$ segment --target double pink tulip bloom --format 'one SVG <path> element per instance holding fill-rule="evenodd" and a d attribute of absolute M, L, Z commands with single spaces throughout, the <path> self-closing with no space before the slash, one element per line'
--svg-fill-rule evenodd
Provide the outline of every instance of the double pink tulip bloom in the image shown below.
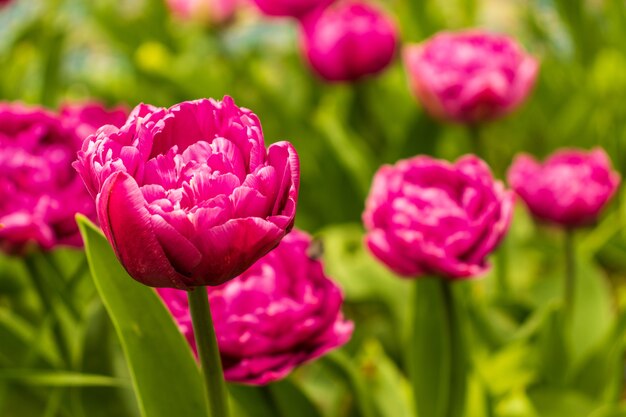
<path fill-rule="evenodd" d="M 394 21 L 379 9 L 366 3 L 349 1 L 336 4 L 315 13 L 303 20 L 302 27 L 303 50 L 311 66 L 320 76 L 328 81 L 354 81 L 381 71 L 389 65 L 395 55 L 398 43 L 398 32 Z"/>
<path fill-rule="evenodd" d="M 282 240 L 279 246 L 257 262 L 240 276 L 218 287 L 209 288 L 209 299 L 226 379 L 232 382 L 258 385 L 266 384 L 284 377 L 297 365 L 316 358 L 333 349 L 346 343 L 352 334 L 353 324 L 344 319 L 340 309 L 343 299 L 341 292 L 337 286 L 324 275 L 321 262 L 310 258 L 307 253 L 311 240 L 305 233 L 294 230 Z M 158 289 L 159 294 L 173 315 L 181 330 L 195 350 L 195 341 L 186 292 L 173 289 Z"/>
<path fill-rule="evenodd" d="M 274 248 L 293 226 L 299 182 L 299 163 L 295 149 L 287 142 L 278 142 L 266 149 L 260 122 L 250 110 L 237 107 L 229 96 L 222 101 L 204 99 L 178 104 L 168 109 L 142 105 L 136 107 L 123 127 L 105 126 L 85 141 L 74 164 L 95 200 L 100 224 L 120 261 L 132 277 L 146 285 L 187 289 L 195 286 L 218 285 L 240 274 L 261 257 Z"/>
<path fill-rule="evenodd" d="M 608 155 L 600 147 L 588 152 L 576 149 L 567 149 L 556 152 L 543 163 L 537 162 L 532 156 L 523 154 L 516 157 L 508 173 L 508 182 L 526 204 L 533 215 L 539 219 L 571 228 L 591 224 L 596 220 L 600 212 L 617 190 L 620 182 L 620 175 L 611 169 L 611 165 Z"/>
<path fill-rule="evenodd" d="M 407 46 L 404 51 L 404 59 L 410 82 L 414 92 L 428 112 L 436 118 L 466 124 L 475 124 L 495 119 L 512 111 L 524 101 L 533 88 L 538 71 L 538 61 L 526 53 L 514 40 L 504 36 L 472 30 L 461 32 L 443 32 L 420 44 Z"/>
<path fill-rule="evenodd" d="M 367 231 L 366 242 L 371 252 L 396 273 L 410 278 L 428 274 L 437 275 L 447 279 L 458 279 L 483 274 L 488 268 L 486 258 L 497 246 L 507 232 L 512 216 L 513 194 L 505 189 L 502 183 L 494 180 L 488 166 L 483 161 L 472 155 L 468 155 L 453 163 L 424 156 L 420 156 L 400 161 L 393 166 L 386 165 L 380 168 L 376 175 L 367 201 L 363 218 Z"/>
<path fill-rule="evenodd" d="M 107 111 L 100 104 L 93 104 L 65 106 L 59 114 L 37 107 L 31 107 L 20 104 L 0 103 L 0 176 L 0 248 L 11 253 L 21 253 L 30 242 L 47 251 L 58 245 L 83 246 L 74 218 L 76 213 L 81 213 L 91 218 L 95 218 L 95 206 L 80 178 L 72 168 L 71 164 L 85 137 L 104 124 L 122 125 L 127 116 L 124 110 Z"/>

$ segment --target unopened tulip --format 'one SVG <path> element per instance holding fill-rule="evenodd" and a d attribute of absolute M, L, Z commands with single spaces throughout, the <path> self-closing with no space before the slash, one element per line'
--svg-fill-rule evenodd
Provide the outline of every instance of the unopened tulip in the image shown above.
<path fill-rule="evenodd" d="M 620 182 L 620 175 L 611 169 L 611 164 L 606 152 L 599 147 L 589 152 L 576 149 L 567 149 L 558 151 L 541 163 L 529 155 L 523 154 L 516 157 L 508 173 L 508 182 L 525 203 L 534 216 L 541 220 L 558 224 L 570 228 L 587 225 L 595 221 L 603 208 L 614 194 Z"/>
<path fill-rule="evenodd" d="M 329 81 L 354 81 L 381 71 L 389 65 L 395 54 L 398 42 L 398 33 L 394 21 L 382 11 L 371 5 L 359 2 L 343 2 L 327 8 L 304 20 L 302 24 L 303 50 L 312 68 L 323 78 Z"/>
<path fill-rule="evenodd" d="M 229 96 L 222 101 L 204 99 L 180 103 L 170 108 L 157 108 L 141 104 L 132 112 L 126 124 L 120 128 L 106 126 L 85 140 L 75 165 L 95 199 L 99 221 L 119 260 L 133 278 L 149 286 L 187 289 L 194 286 L 218 285 L 240 274 L 257 260 L 275 247 L 293 226 L 299 182 L 299 162 L 294 148 L 287 142 L 278 142 L 266 149 L 260 122 L 250 110 L 237 107 Z"/>
<path fill-rule="evenodd" d="M 516 109 L 528 96 L 534 85 L 538 70 L 538 61 L 527 53 L 512 39 L 505 36 L 474 30 L 460 32 L 443 32 L 420 44 L 407 46 L 404 51 L 404 60 L 412 89 L 427 111 L 436 118 L 466 124 L 475 124 L 498 118 Z"/>
<path fill-rule="evenodd" d="M 453 163 L 424 156 L 403 160 L 392 166 L 384 165 L 376 174 L 367 202 L 363 218 L 367 232 L 366 243 L 373 254 L 395 272 L 408 277 L 435 275 L 448 279 L 457 279 L 476 276 L 484 273 L 488 268 L 486 258 L 497 246 L 507 232 L 512 216 L 513 194 L 505 189 L 501 182 L 494 180 L 488 166 L 474 155 L 468 155 Z"/>
<path fill-rule="evenodd" d="M 324 274 L 320 260 L 310 259 L 307 253 L 311 240 L 305 233 L 295 230 L 286 236 L 277 248 L 258 261 L 248 270 L 238 277 L 218 287 L 209 288 L 209 298 L 226 380 L 239 383 L 260 385 L 269 383 L 285 377 L 295 366 L 316 358 L 346 343 L 352 334 L 353 324 L 344 319 L 340 309 L 343 299 L 341 290 Z M 157 290 L 195 351 L 196 348 L 187 296 L 184 291 L 166 288 Z"/>

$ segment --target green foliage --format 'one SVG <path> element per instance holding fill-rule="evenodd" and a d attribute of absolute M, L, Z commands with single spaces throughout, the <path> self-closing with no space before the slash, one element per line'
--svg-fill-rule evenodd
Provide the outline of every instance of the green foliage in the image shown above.
<path fill-rule="evenodd" d="M 497 270 L 480 280 L 461 283 L 455 289 L 464 348 L 457 356 L 445 355 L 462 347 L 444 337 L 441 300 L 428 283 L 400 279 L 375 260 L 364 247 L 361 215 L 373 173 L 383 164 L 422 153 L 452 160 L 472 149 L 469 135 L 462 127 L 440 124 L 427 116 L 411 95 L 400 57 L 380 76 L 352 85 L 326 85 L 315 77 L 300 57 L 297 26 L 290 20 L 261 21 L 247 11 L 230 25 L 210 28 L 173 19 L 162 0 L 117 1 L 113 0 L 17 0 L 9 7 L 0 9 L 0 98 L 54 107 L 67 100 L 99 99 L 109 104 L 135 105 L 140 102 L 166 106 L 188 99 L 232 95 L 239 104 L 252 109 L 262 119 L 266 141 L 291 140 L 301 157 L 302 177 L 297 224 L 323 241 L 325 271 L 342 285 L 346 297 L 345 314 L 356 323 L 354 337 L 344 349 L 296 371 L 287 381 L 265 388 L 229 386 L 236 417 L 310 415 L 316 417 L 415 417 L 416 398 L 422 417 L 437 417 L 451 404 L 449 415 L 476 417 L 626 417 L 624 398 L 624 335 L 626 331 L 626 207 L 620 194 L 598 224 L 576 234 L 578 276 L 573 313 L 566 316 L 562 303 L 562 232 L 534 222 L 520 205 L 505 244 L 506 288 L 498 285 Z M 0 415 L 4 417 L 55 416 L 81 417 L 206 416 L 199 377 L 191 352 L 152 290 L 133 282 L 120 267 L 105 240 L 92 226 L 82 223 L 93 277 L 89 277 L 83 252 L 65 249 L 27 257 L 0 256 Z M 520 111 L 485 127 L 482 133 L 486 158 L 501 179 L 515 153 L 526 152 L 543 156 L 562 146 L 605 147 L 618 170 L 626 174 L 626 107 L 626 6 L 622 0 L 530 0 L 380 0 L 399 22 L 404 42 L 417 42 L 440 30 L 478 26 L 516 36 L 542 63 L 534 94 Z M 467 372 L 464 400 L 437 385 L 464 368 Z M 424 378 L 414 393 L 409 381 L 415 375 Z M 411 336 L 418 322 L 428 332 Z"/>
<path fill-rule="evenodd" d="M 138 400 L 142 416 L 146 417 L 173 416 L 171 415 L 200 417 L 207 415 L 207 407 L 199 371 L 190 348 L 174 322 L 171 316 L 153 289 L 138 283 L 129 277 L 117 260 L 112 248 L 96 226 L 83 217 L 77 219 L 80 228 L 95 285 L 114 325 L 120 339 L 131 373 L 134 390 Z"/>

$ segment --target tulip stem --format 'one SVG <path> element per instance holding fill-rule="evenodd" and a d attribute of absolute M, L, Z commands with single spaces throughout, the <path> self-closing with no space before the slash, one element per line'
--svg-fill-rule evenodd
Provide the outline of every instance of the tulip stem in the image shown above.
<path fill-rule="evenodd" d="M 480 126 L 475 124 L 471 124 L 466 128 L 469 134 L 471 150 L 479 157 L 484 160 L 486 160 L 486 151 L 483 146 Z"/>
<path fill-rule="evenodd" d="M 565 264 L 564 300 L 564 303 L 567 314 L 570 315 L 573 310 L 574 299 L 575 295 L 575 283 L 576 279 L 574 241 L 574 230 L 566 227 L 565 232 L 564 246 Z"/>
<path fill-rule="evenodd" d="M 201 370 L 205 383 L 205 387 L 208 397 L 209 408 L 211 417 L 226 417 L 229 415 L 228 408 L 226 387 L 223 374 L 222 366 L 210 309 L 207 291 L 206 287 L 198 287 L 193 290 L 188 292 L 189 306 L 192 318 L 196 345 L 201 366 Z"/>
<path fill-rule="evenodd" d="M 464 415 L 467 371 L 467 365 L 463 329 L 451 282 L 439 277 L 418 278 L 415 282 L 416 293 L 412 304 L 413 312 L 413 332 L 408 349 L 409 376 L 412 380 L 416 410 L 416 415 L 432 417 L 459 417 Z"/>

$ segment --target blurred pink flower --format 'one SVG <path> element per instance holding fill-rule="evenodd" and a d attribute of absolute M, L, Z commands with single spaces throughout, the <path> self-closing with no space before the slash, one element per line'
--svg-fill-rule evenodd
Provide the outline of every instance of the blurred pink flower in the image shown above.
<path fill-rule="evenodd" d="M 59 115 L 39 107 L 30 107 L 20 104 L 0 103 L 0 248 L 11 253 L 21 253 L 29 243 L 34 243 L 46 251 L 58 245 L 83 246 L 74 218 L 77 212 L 95 219 L 95 206 L 80 178 L 70 165 L 81 145 L 81 135 L 93 133 L 100 125 L 120 122 L 119 110 L 108 112 L 101 105 L 92 103 L 84 107 L 76 104 L 71 110 L 72 116 L 68 116 L 69 108 Z"/>
<path fill-rule="evenodd" d="M 239 0 L 166 0 L 168 6 L 174 15 L 183 20 L 192 20 L 214 24 L 218 24 L 228 21 L 234 16 Z"/>
<path fill-rule="evenodd" d="M 488 268 L 485 258 L 495 249 L 508 230 L 512 215 L 513 193 L 504 189 L 503 183 L 494 180 L 488 166 L 483 161 L 472 155 L 461 157 L 455 164 L 425 156 L 419 156 L 400 161 L 393 166 L 386 165 L 380 168 L 376 175 L 367 201 L 363 219 L 367 231 L 366 242 L 372 253 L 396 273 L 409 277 L 432 274 L 451 279 L 477 276 L 485 272 Z"/>
<path fill-rule="evenodd" d="M 508 172 L 508 181 L 513 189 L 524 201 L 533 215 L 542 220 L 552 222 L 567 227 L 576 227 L 594 223 L 602 209 L 614 194 L 620 184 L 620 175 L 612 170 L 609 158 L 603 149 L 597 148 L 588 152 L 576 149 L 566 149 L 557 151 L 542 164 L 529 155 L 523 154 L 517 156 Z"/>
<path fill-rule="evenodd" d="M 209 298 L 226 379 L 232 382 L 259 385 L 266 384 L 284 377 L 299 364 L 316 358 L 346 343 L 352 334 L 353 324 L 344 319 L 340 309 L 343 299 L 340 289 L 324 275 L 321 262 L 306 256 L 311 241 L 310 237 L 302 232 L 295 230 L 286 236 L 277 248 L 258 261 L 248 270 L 238 277 L 220 286 L 209 289 Z M 186 292 L 173 289 L 157 289 L 160 295 L 194 350 L 195 342 Z"/>
<path fill-rule="evenodd" d="M 102 126 L 109 124 L 119 127 L 125 123 L 128 115 L 128 110 L 123 107 L 119 107 L 111 109 L 105 109 L 100 103 L 94 102 L 88 102 L 86 103 L 80 103 L 66 104 L 61 107 L 60 114 L 65 124 L 74 126 L 81 143 L 90 135 L 96 132 L 96 130 Z"/>
<path fill-rule="evenodd" d="M 398 35 L 396 26 L 392 19 L 380 10 L 365 3 L 351 1 L 338 3 L 310 16 L 303 20 L 302 25 L 303 49 L 312 68 L 323 78 L 329 81 L 354 81 L 368 75 L 376 74 L 388 66 L 394 57 L 398 42 Z"/>
<path fill-rule="evenodd" d="M 474 124 L 497 118 L 517 108 L 526 98 L 534 85 L 538 70 L 538 61 L 526 52 L 511 38 L 475 30 L 459 32 L 442 32 L 421 44 L 407 46 L 404 51 L 404 59 L 412 88 L 426 109 L 432 116 L 445 120 L 461 123 Z"/>
<path fill-rule="evenodd" d="M 302 18 L 316 10 L 324 8 L 336 0 L 252 0 L 256 5 L 260 11 L 266 15 L 271 16 Z"/>
<path fill-rule="evenodd" d="M 274 143 L 266 151 L 260 121 L 250 110 L 237 107 L 229 96 L 220 101 L 204 99 L 178 104 L 168 109 L 142 105 L 136 107 L 123 127 L 104 126 L 85 141 L 74 165 L 94 197 L 101 226 L 121 262 L 132 277 L 147 286 L 186 288 L 204 285 L 218 285 L 235 277 L 276 246 L 293 225 L 299 184 L 299 161 L 295 150 L 289 142 Z"/>

